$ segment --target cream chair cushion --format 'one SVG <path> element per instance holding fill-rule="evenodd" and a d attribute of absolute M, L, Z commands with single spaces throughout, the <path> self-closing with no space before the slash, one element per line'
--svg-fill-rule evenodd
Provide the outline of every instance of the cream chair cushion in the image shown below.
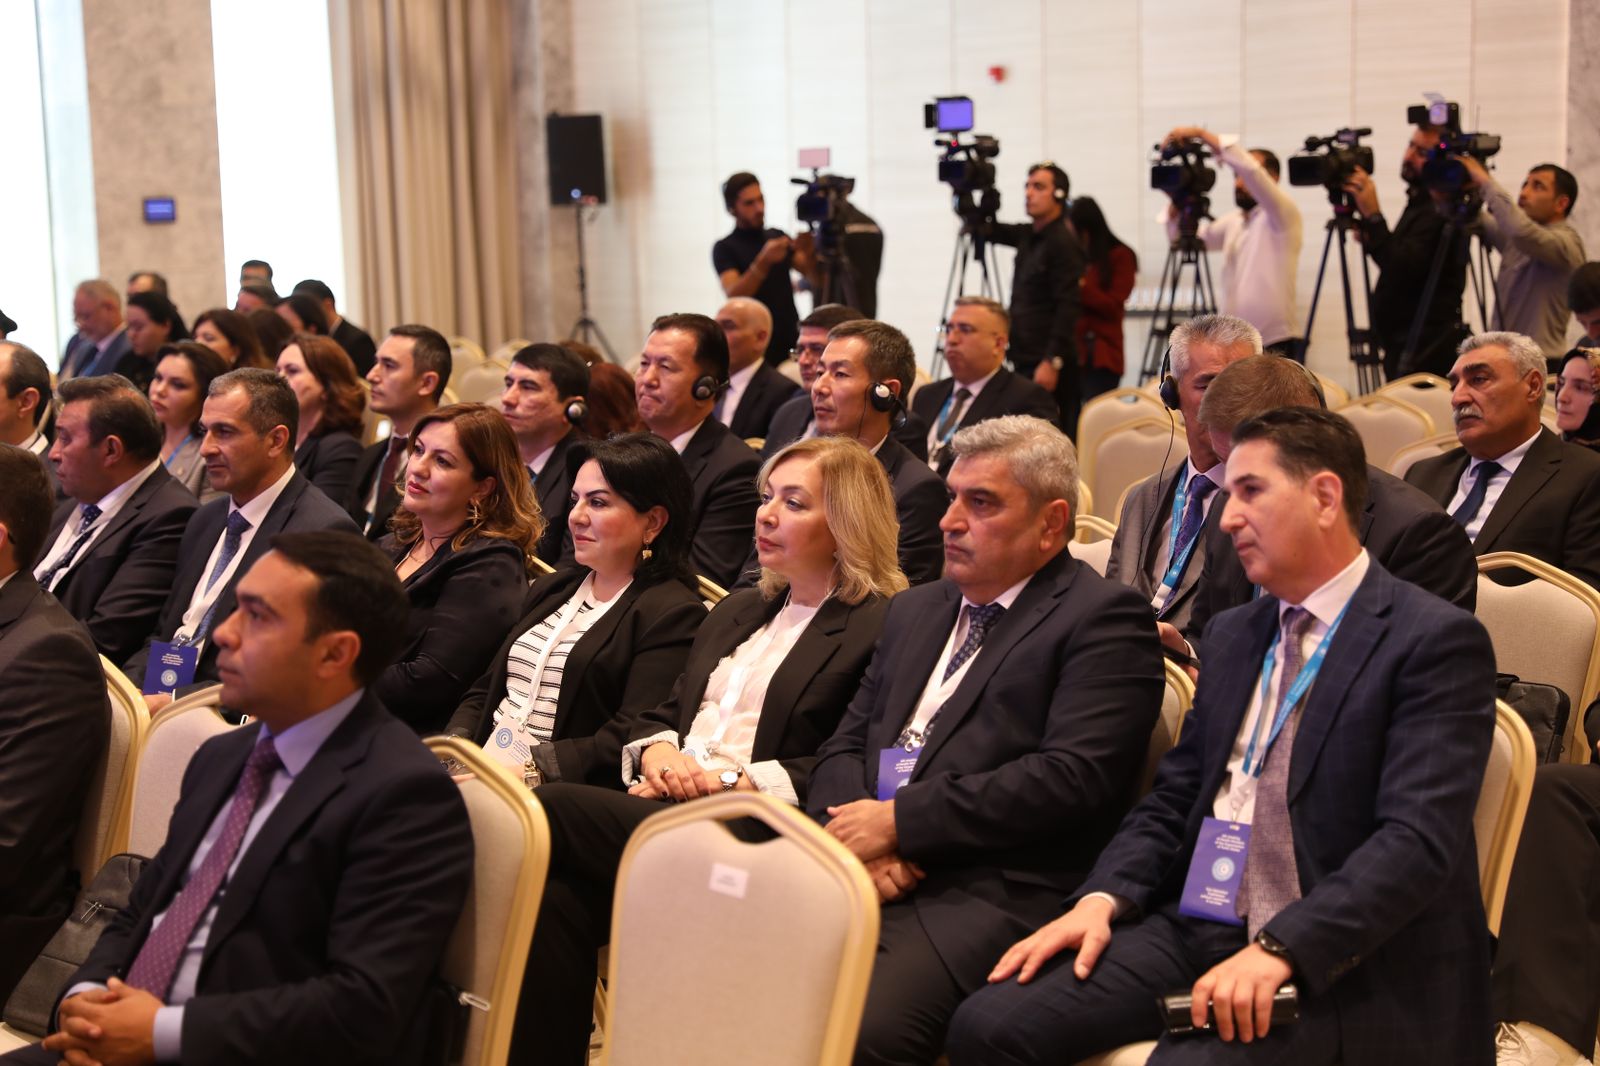
<path fill-rule="evenodd" d="M 1355 400 L 1339 409 L 1338 413 L 1349 420 L 1362 438 L 1368 462 L 1385 470 L 1399 449 L 1434 435 L 1435 431 L 1431 418 L 1420 409 L 1406 402 L 1382 393 L 1373 393 Z"/>
<path fill-rule="evenodd" d="M 147 857 L 154 856 L 165 840 L 171 816 L 176 806 L 184 773 L 194 754 L 205 741 L 232 728 L 218 713 L 220 686 L 212 686 L 176 701 L 153 717 L 137 762 L 133 781 L 127 851 Z"/>
<path fill-rule="evenodd" d="M 1101 437 L 1097 443 L 1084 446 L 1092 449 L 1092 459 L 1082 480 L 1091 488 L 1096 507 L 1095 513 L 1113 522 L 1119 521 L 1120 515 L 1105 513 L 1108 508 L 1116 507 L 1126 488 L 1188 457 L 1187 437 L 1174 420 L 1163 417 L 1136 419 L 1115 427 Z"/>

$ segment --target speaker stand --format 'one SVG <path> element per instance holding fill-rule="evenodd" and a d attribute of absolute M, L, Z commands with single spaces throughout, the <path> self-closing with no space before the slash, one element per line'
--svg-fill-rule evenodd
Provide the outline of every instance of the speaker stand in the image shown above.
<path fill-rule="evenodd" d="M 567 340 L 579 340 L 590 345 L 597 339 L 600 349 L 612 363 L 619 362 L 600 325 L 590 316 L 588 299 L 583 209 L 594 202 L 593 198 L 579 196 L 574 189 L 573 201 L 578 253 L 578 283 L 580 299 L 580 314 L 568 333 Z"/>

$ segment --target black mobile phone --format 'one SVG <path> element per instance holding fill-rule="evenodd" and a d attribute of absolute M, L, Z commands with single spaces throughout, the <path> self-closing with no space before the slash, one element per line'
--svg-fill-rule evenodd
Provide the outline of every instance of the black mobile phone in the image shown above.
<path fill-rule="evenodd" d="M 1192 1023 L 1191 1009 L 1193 1000 L 1190 988 L 1158 997 L 1157 1001 L 1165 1031 L 1172 1035 L 1210 1034 L 1215 1032 L 1212 1008 L 1208 1005 L 1205 1025 L 1197 1030 Z M 1274 996 L 1271 1014 L 1271 1026 L 1276 1027 L 1293 1023 L 1298 1020 L 1298 995 L 1296 986 L 1285 983 Z"/>

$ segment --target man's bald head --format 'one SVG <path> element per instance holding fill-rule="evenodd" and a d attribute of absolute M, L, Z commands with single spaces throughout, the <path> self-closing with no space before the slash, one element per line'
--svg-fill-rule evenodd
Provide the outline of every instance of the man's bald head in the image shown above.
<path fill-rule="evenodd" d="M 728 341 L 730 357 L 730 373 L 735 373 L 750 366 L 761 358 L 766 349 L 772 330 L 772 317 L 767 307 L 759 301 L 749 297 L 733 297 L 728 300 L 717 314 L 717 321 Z"/>

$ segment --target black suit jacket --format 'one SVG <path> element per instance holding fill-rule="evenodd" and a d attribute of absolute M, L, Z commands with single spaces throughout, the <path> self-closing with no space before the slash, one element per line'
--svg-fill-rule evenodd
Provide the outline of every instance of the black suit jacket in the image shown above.
<path fill-rule="evenodd" d="M 342 502 L 358 529 L 371 541 L 378 542 L 388 533 L 388 522 L 400 505 L 400 494 L 393 485 L 384 486 L 380 489 L 375 507 L 369 519 L 366 503 L 375 479 L 381 475 L 383 461 L 390 443 L 386 439 L 369 446 L 363 450 L 356 464 L 349 492 Z"/>
<path fill-rule="evenodd" d="M 685 665 L 692 641 L 707 613 L 697 593 L 671 578 L 648 586 L 635 580 L 614 604 L 573 646 L 563 668 L 552 741 L 535 749 L 535 757 L 547 779 L 622 789 L 620 753 L 639 713 L 666 700 Z M 445 730 L 483 745 L 493 727 L 495 710 L 506 697 L 510 651 L 523 634 L 564 605 L 590 572 L 580 566 L 543 577 L 528 591 L 522 617 L 495 655 L 492 666 L 467 693 Z"/>
<path fill-rule="evenodd" d="M 696 572 L 727 588 L 733 584 L 754 537 L 755 512 L 760 504 L 755 483 L 760 464 L 758 455 L 715 419 L 707 417 L 685 446 L 682 457 L 692 482 L 695 531 L 691 545 L 691 560 Z"/>
<path fill-rule="evenodd" d="M 1464 530 L 1427 495 L 1383 470 L 1368 466 L 1369 494 L 1357 531 L 1361 544 L 1391 575 L 1411 583 L 1469 612 L 1475 609 L 1477 581 L 1476 561 Z M 1196 644 L 1209 620 L 1224 610 L 1250 602 L 1256 590 L 1245 573 L 1229 536 L 1213 523 L 1208 523 L 1206 556 L 1193 611 L 1184 634 Z M 1213 505 L 1213 514 L 1219 516 L 1229 497 L 1221 492 Z"/>
<path fill-rule="evenodd" d="M 1534 556 L 1600 588 L 1600 453 L 1564 441 L 1542 427 L 1472 544 L 1477 555 L 1507 550 Z M 1440 456 L 1420 461 L 1409 469 L 1405 479 L 1447 508 L 1471 459 L 1460 446 Z"/>
<path fill-rule="evenodd" d="M 92 544 L 83 551 L 56 583 L 53 594 L 71 614 L 85 624 L 99 652 L 115 663 L 127 662 L 155 627 L 173 582 L 178 563 L 180 542 L 189 520 L 199 504 L 186 488 L 159 466 L 131 495 Z M 75 534 L 78 503 L 70 500 L 57 507 L 45 545 L 53 545 L 65 525 L 72 521 Z"/>
<path fill-rule="evenodd" d="M 1054 398 L 1032 380 L 1001 367 L 968 406 L 957 426 L 963 428 L 988 419 L 1012 414 L 1033 415 L 1055 424 L 1060 416 L 1060 410 Z M 912 411 L 930 428 L 936 426 L 945 403 L 952 397 L 955 386 L 953 377 L 924 386 L 912 400 Z M 946 476 L 954 460 L 953 454 L 947 451 L 937 467 L 940 477 Z"/>
<path fill-rule="evenodd" d="M 535 492 L 547 525 L 533 553 L 548 565 L 557 566 L 572 559 L 572 548 L 567 520 L 571 507 L 571 492 L 576 472 L 572 448 L 581 441 L 575 431 L 569 431 L 554 447 L 535 483 Z"/>
<path fill-rule="evenodd" d="M 0 926 L 0 999 L 4 998 L 64 920 L 77 887 L 73 858 L 74 837 L 90 776 L 106 746 L 109 714 L 106 686 L 96 651 L 83 627 L 25 572 L 17 572 L 0 590 L 0 782 Z"/>
<path fill-rule="evenodd" d="M 1170 535 L 1171 511 L 1179 479 L 1187 476 L 1188 464 L 1183 462 L 1140 482 L 1129 492 L 1121 513 L 1106 568 L 1106 577 L 1128 585 L 1152 601 L 1164 575 L 1152 575 L 1159 548 Z M 1226 496 L 1218 486 L 1190 558 L 1178 580 L 1177 588 L 1157 617 L 1184 631 L 1198 600 L 1197 593 L 1211 544 L 1215 542 Z"/>
<path fill-rule="evenodd" d="M 241 858 L 225 888 L 204 951 L 196 989 L 183 1014 L 183 1057 L 186 1062 L 341 1064 L 416 1061 L 419 1041 L 415 1023 L 424 985 L 434 973 L 470 886 L 473 857 L 472 832 L 460 794 L 435 758 L 368 693 L 301 771 Z M 129 906 L 117 915 L 72 981 L 103 981 L 125 975 L 149 933 L 151 919 L 171 904 L 212 819 L 231 796 L 262 726 L 256 722 L 206 741 L 188 765 L 165 842 L 136 883 Z"/>
<path fill-rule="evenodd" d="M 1124 586 L 1101 577 L 1063 551 L 1038 571 L 988 635 L 959 686 L 934 720 L 912 776 L 893 798 L 900 854 L 928 873 L 902 906 L 912 906 L 948 969 L 965 986 L 980 981 L 1007 947 L 1058 913 L 1061 898 L 1076 887 L 1126 811 L 1158 711 L 1165 681 L 1155 626 L 1148 602 Z M 828 807 L 877 796 L 879 752 L 892 746 L 912 716 L 957 619 L 963 596 L 953 582 L 947 580 L 902 592 L 891 602 L 876 655 L 842 723 L 820 752 L 812 774 L 808 812 L 825 823 Z"/>
<path fill-rule="evenodd" d="M 447 543 L 403 583 L 410 607 L 406 625 L 406 638 L 397 661 L 387 667 L 372 686 L 374 693 L 394 715 L 424 735 L 440 732 L 469 687 L 489 668 L 494 652 L 516 620 L 529 584 L 522 549 L 505 538 L 479 537 L 457 551 Z M 379 544 L 397 564 L 409 548 L 398 545 L 392 535 Z"/>
<path fill-rule="evenodd" d="M 71 376 L 90 376 L 89 372 L 96 376 L 120 371 L 131 352 L 131 344 L 125 328 L 121 328 L 104 353 L 96 352 L 92 341 L 80 334 L 74 334 L 64 351 L 63 366 Z"/>
<path fill-rule="evenodd" d="M 1494 657 L 1487 634 L 1474 617 L 1390 575 L 1374 562 L 1352 600 L 1299 716 L 1286 794 L 1302 895 L 1264 927 L 1292 953 L 1304 1011 L 1334 1011 L 1345 1063 L 1489 1064 L 1492 1060 L 1488 941 L 1471 822 L 1493 733 Z M 1211 815 L 1269 643 L 1277 639 L 1279 602 L 1267 596 L 1213 619 L 1207 643 L 1231 650 L 1205 668 L 1179 743 L 1160 764 L 1152 792 L 1131 813 L 1081 888 L 1121 896 L 1145 914 L 1170 904 L 1180 893 L 1203 819 Z"/>
<path fill-rule="evenodd" d="M 153 632 L 147 634 L 137 652 L 127 662 L 123 670 L 137 687 L 143 684 L 151 641 L 170 641 L 178 630 L 216 542 L 224 533 L 232 499 L 224 496 L 200 506 L 189 518 L 179 545 L 177 572 Z M 297 472 L 276 500 L 244 552 L 240 562 L 217 599 L 212 622 L 213 630 L 234 611 L 236 604 L 234 590 L 239 578 L 268 550 L 272 536 L 280 532 L 333 530 L 354 532 L 348 514 Z M 194 678 L 196 683 L 217 681 L 215 642 L 205 639 Z"/>
<path fill-rule="evenodd" d="M 863 678 L 884 622 L 888 600 L 872 597 L 855 606 L 830 598 L 821 606 L 769 681 L 753 745 L 752 762 L 777 760 L 790 777 L 801 806 L 805 806 L 811 771 L 820 747 L 832 735 Z M 687 735 L 701 706 L 709 679 L 716 665 L 775 616 L 787 600 L 782 595 L 768 602 L 757 589 L 734 592 L 714 608 L 698 631 L 683 673 L 665 702 L 640 714 L 629 741 L 646 738 L 663 730 L 676 730 L 680 740 Z"/>
<path fill-rule="evenodd" d="M 295 451 L 294 460 L 297 471 L 334 501 L 342 501 L 347 497 L 354 479 L 357 465 L 363 456 L 364 451 L 358 437 L 350 432 L 337 431 L 316 434 L 308 438 Z"/>
<path fill-rule="evenodd" d="M 333 329 L 332 337 L 345 351 L 355 366 L 358 376 L 364 378 L 375 364 L 376 345 L 370 335 L 350 321 L 341 317 L 339 325 Z"/>
<path fill-rule="evenodd" d="M 763 362 L 758 367 L 744 390 L 729 426 L 731 433 L 742 440 L 752 437 L 766 437 L 775 414 L 787 401 L 802 391 L 800 385 Z"/>

